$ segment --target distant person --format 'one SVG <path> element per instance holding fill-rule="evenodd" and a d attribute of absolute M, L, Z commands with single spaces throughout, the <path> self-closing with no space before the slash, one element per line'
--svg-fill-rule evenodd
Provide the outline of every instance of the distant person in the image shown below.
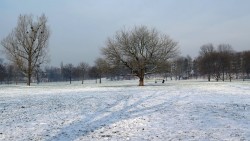
<path fill-rule="evenodd" d="M 163 83 L 166 81 L 163 79 L 162 82 Z"/>

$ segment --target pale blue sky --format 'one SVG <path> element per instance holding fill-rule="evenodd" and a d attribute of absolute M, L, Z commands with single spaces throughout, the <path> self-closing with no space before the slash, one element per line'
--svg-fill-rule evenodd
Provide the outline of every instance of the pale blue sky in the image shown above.
<path fill-rule="evenodd" d="M 193 57 L 197 56 L 201 45 L 208 43 L 212 43 L 216 45 L 223 43 L 231 44 L 236 51 L 250 50 L 250 0 L 38 0 L 0 0 L 0 39 L 6 37 L 17 24 L 17 19 L 20 14 L 32 14 L 39 17 L 43 12 L 48 18 L 48 23 L 52 32 L 49 45 L 50 51 L 51 65 L 59 66 L 61 62 L 77 64 L 82 61 L 92 64 L 96 58 L 100 56 L 100 50 L 105 44 L 107 37 L 114 35 L 116 31 L 122 29 L 123 27 L 130 28 L 136 25 L 145 25 L 156 28 L 163 33 L 167 34 L 173 39 L 178 42 L 183 56 L 189 55 Z"/>

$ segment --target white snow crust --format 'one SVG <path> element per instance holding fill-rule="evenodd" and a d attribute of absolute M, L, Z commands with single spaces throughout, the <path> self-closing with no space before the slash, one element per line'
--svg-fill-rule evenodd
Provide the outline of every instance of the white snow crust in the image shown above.
<path fill-rule="evenodd" d="M 39 141 L 98 141 L 103 140 L 120 141 L 136 141 L 197 140 L 208 141 L 212 140 L 227 141 L 250 141 L 250 82 L 216 82 L 194 81 L 168 81 L 164 84 L 151 81 L 145 82 L 146 86 L 142 87 L 137 86 L 138 80 L 131 80 L 129 81 L 106 81 L 102 84 L 83 84 L 77 83 L 70 85 L 63 83 L 47 83 L 36 85 L 30 87 L 22 85 L 0 85 L 0 140 L 5 141 L 26 141 L 30 140 Z"/>

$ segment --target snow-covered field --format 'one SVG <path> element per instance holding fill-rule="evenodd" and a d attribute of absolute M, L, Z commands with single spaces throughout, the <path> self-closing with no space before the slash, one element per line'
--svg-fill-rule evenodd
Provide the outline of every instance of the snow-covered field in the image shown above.
<path fill-rule="evenodd" d="M 74 84 L 70 85 L 63 83 L 51 83 L 36 85 L 29 87 L 22 85 L 0 85 L 0 140 L 7 141 L 16 141 L 41 140 L 45 141 L 64 140 L 84 140 L 89 141 L 110 140 L 114 141 L 119 140 L 144 141 L 187 140 L 233 140 L 237 141 L 250 140 L 250 82 L 216 82 L 194 81 L 168 81 L 164 84 L 160 83 L 146 82 L 146 87 L 137 87 L 138 80 L 124 81 L 105 82 L 102 84 Z"/>

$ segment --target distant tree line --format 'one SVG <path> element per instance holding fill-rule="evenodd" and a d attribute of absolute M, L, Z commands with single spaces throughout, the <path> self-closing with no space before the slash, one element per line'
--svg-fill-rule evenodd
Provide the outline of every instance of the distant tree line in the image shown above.
<path fill-rule="evenodd" d="M 184 57 L 182 56 L 177 57 L 165 64 L 165 69 L 155 73 L 163 75 L 163 79 L 178 80 L 192 79 L 205 78 L 209 81 L 213 80 L 218 81 L 224 81 L 226 80 L 231 81 L 235 79 L 242 79 L 243 81 L 246 79 L 250 79 L 250 51 L 246 51 L 238 52 L 234 51 L 230 45 L 224 44 L 219 45 L 216 49 L 211 43 L 201 46 L 199 56 L 193 59 L 189 56 Z M 132 73 L 130 69 L 122 65 L 109 65 L 107 61 L 102 58 L 97 58 L 93 67 L 84 62 L 82 62 L 75 66 L 72 64 L 63 64 L 62 62 L 60 67 L 56 67 L 50 66 L 43 69 L 35 70 L 34 74 L 32 78 L 32 82 L 61 82 L 63 81 L 71 83 L 73 81 L 78 81 L 84 85 L 84 80 L 94 80 L 98 83 L 102 83 L 101 78 L 106 78 L 112 81 L 124 79 L 133 79 L 136 77 Z M 26 80 L 25 74 L 20 70 L 13 64 L 4 63 L 4 59 L 0 59 L 0 84 L 13 84 L 24 83 Z"/>
<path fill-rule="evenodd" d="M 24 82 L 24 78 L 25 78 L 24 74 L 13 64 L 11 64 L 3 63 L 3 59 L 0 58 L 0 84 L 4 84 L 2 83 L 9 84 L 16 83 L 16 84 L 20 82 Z"/>
<path fill-rule="evenodd" d="M 185 57 L 181 56 L 173 58 L 165 63 L 159 70 L 153 73 L 156 74 L 160 74 L 165 79 L 169 78 L 172 80 L 190 79 L 205 78 L 209 81 L 212 79 L 216 81 L 224 81 L 226 80 L 231 81 L 234 79 L 240 79 L 244 80 L 250 78 L 250 51 L 246 51 L 238 52 L 234 51 L 231 45 L 227 44 L 219 44 L 216 49 L 213 44 L 206 44 L 201 46 L 199 53 L 199 56 L 193 59 L 189 56 Z M 38 68 L 34 69 L 34 72 L 32 78 L 32 82 L 58 82 L 65 81 L 70 83 L 73 81 L 79 81 L 84 85 L 84 80 L 89 79 L 94 80 L 98 83 L 102 83 L 101 78 L 106 78 L 110 80 L 133 79 L 135 78 L 132 71 L 127 67 L 122 64 L 118 63 L 115 65 L 110 65 L 106 59 L 102 58 L 97 58 L 93 66 L 90 66 L 88 63 L 82 62 L 75 66 L 72 64 L 63 64 L 62 62 L 60 67 L 52 67 Z M 13 84 L 24 83 L 27 79 L 25 75 L 15 64 L 11 63 L 4 63 L 4 59 L 0 59 L 0 84 Z"/>
<path fill-rule="evenodd" d="M 106 78 L 112 80 L 112 81 L 124 79 L 130 79 L 134 77 L 129 76 L 130 72 L 125 68 L 121 66 L 111 67 L 106 64 L 105 66 L 105 60 L 99 58 L 95 61 L 95 65 L 91 66 L 83 61 L 76 66 L 70 63 L 68 64 L 63 64 L 62 62 L 60 67 L 53 67 L 55 66 L 46 67 L 43 69 L 35 70 L 31 79 L 31 82 L 37 82 L 35 83 L 44 82 L 68 82 L 71 84 L 72 81 L 79 81 L 83 84 L 84 84 L 84 80 L 95 80 L 97 84 L 98 83 L 101 83 L 101 78 Z M 0 84 L 12 84 L 25 83 L 27 78 L 20 70 L 12 64 L 4 63 L 2 58 L 1 60 L 0 58 Z"/>
<path fill-rule="evenodd" d="M 193 59 L 189 56 L 185 57 L 178 57 L 172 60 L 169 66 L 169 70 L 167 76 L 173 79 L 173 78 L 177 80 L 194 78 L 196 79 L 202 77 L 202 78 L 206 77 L 209 82 L 212 78 L 216 81 L 223 81 L 227 80 L 232 81 L 232 79 L 242 79 L 243 81 L 246 79 L 250 79 L 250 51 L 246 51 L 238 52 L 234 51 L 231 45 L 227 44 L 221 44 L 216 48 L 211 44 L 206 44 L 201 46 L 199 53 L 199 56 Z"/>
<path fill-rule="evenodd" d="M 217 81 L 222 80 L 222 81 L 236 79 L 242 78 L 244 80 L 245 78 L 249 78 L 250 70 L 250 51 L 236 52 L 233 49 L 229 44 L 219 44 L 216 50 L 212 44 L 206 44 L 201 47 L 200 54 L 198 58 L 196 60 L 198 64 L 199 73 L 204 76 L 204 75 L 207 76 L 209 82 L 211 78 L 213 78 Z"/>

